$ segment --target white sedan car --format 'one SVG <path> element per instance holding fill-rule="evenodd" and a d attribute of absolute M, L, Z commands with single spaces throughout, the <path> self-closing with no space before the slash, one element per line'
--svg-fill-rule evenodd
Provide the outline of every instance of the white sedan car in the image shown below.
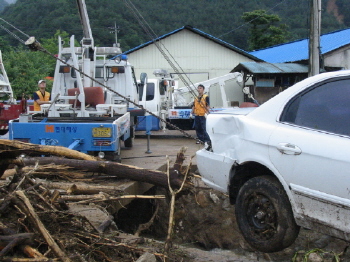
<path fill-rule="evenodd" d="M 308 78 L 298 83 L 256 108 L 230 109 L 209 115 L 207 119 L 207 129 L 212 141 L 212 151 L 204 149 L 197 152 L 197 164 L 203 181 L 213 188 L 229 194 L 231 202 L 234 206 L 238 225 L 244 237 L 251 246 L 263 252 L 273 252 L 281 250 L 292 244 L 298 235 L 300 226 L 311 229 L 349 241 L 350 237 L 350 71 L 336 71 L 338 72 L 324 73 Z"/>

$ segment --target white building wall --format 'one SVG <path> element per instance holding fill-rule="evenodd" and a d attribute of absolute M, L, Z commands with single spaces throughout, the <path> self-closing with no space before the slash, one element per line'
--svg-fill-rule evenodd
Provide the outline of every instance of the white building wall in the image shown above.
<path fill-rule="evenodd" d="M 344 69 L 350 69 L 350 46 L 346 46 L 344 47 L 336 50 L 325 55 L 324 59 L 326 60 L 324 62 L 325 66 L 340 67 L 344 67 Z"/>
<path fill-rule="evenodd" d="M 159 44 L 174 65 L 175 65 L 179 72 L 185 72 L 192 83 L 196 83 L 227 74 L 237 65 L 241 62 L 253 61 L 253 60 L 232 50 L 220 45 L 213 41 L 203 37 L 189 30 L 184 29 L 161 40 Z M 146 72 L 149 78 L 154 78 L 153 70 L 158 69 L 165 69 L 170 73 L 175 73 L 174 69 L 168 63 L 154 43 L 153 43 L 128 55 L 129 62 L 134 66 L 136 77 L 139 78 L 140 74 Z M 180 82 L 179 86 L 184 86 Z"/>

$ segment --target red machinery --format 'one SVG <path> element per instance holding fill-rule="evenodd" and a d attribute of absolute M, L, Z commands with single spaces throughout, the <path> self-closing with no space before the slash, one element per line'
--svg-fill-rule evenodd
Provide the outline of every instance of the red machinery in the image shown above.
<path fill-rule="evenodd" d="M 26 112 L 26 101 L 23 97 L 19 104 L 14 97 L 13 91 L 12 89 L 5 70 L 2 59 L 2 54 L 0 50 L 0 135 L 5 135 L 8 131 L 8 124 L 9 120 L 18 118 L 20 114 Z"/>

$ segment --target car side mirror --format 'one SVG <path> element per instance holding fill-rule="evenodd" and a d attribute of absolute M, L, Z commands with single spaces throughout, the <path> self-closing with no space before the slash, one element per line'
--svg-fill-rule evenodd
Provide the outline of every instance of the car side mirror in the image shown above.
<path fill-rule="evenodd" d="M 141 73 L 140 76 L 140 82 L 143 86 L 144 85 L 147 83 L 147 73 Z"/>

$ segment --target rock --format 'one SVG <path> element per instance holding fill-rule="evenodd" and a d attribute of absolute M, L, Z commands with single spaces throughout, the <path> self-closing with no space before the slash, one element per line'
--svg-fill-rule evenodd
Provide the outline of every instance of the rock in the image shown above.
<path fill-rule="evenodd" d="M 310 262 L 322 262 L 323 260 L 323 258 L 317 253 L 311 253 L 310 255 L 309 253 L 308 260 Z"/>
<path fill-rule="evenodd" d="M 225 198 L 222 204 L 222 209 L 226 211 L 231 211 L 233 206 L 230 204 L 230 202 L 229 198 Z"/>
<path fill-rule="evenodd" d="M 146 252 L 137 259 L 136 262 L 157 262 L 155 255 L 150 253 Z"/>
<path fill-rule="evenodd" d="M 215 204 L 218 204 L 220 200 L 219 198 L 215 193 L 209 192 L 209 195 L 212 200 Z"/>
<path fill-rule="evenodd" d="M 209 204 L 210 204 L 208 199 L 206 195 L 203 191 L 199 191 L 196 196 L 196 200 L 199 205 L 204 208 L 209 206 Z"/>
<path fill-rule="evenodd" d="M 195 188 L 202 188 L 209 189 L 209 187 L 200 179 L 193 179 L 193 181 L 192 181 L 194 185 Z"/>
<path fill-rule="evenodd" d="M 323 235 L 323 236 L 314 242 L 314 246 L 317 248 L 323 249 L 324 248 L 329 244 L 332 238 L 331 237 L 327 235 Z"/>

